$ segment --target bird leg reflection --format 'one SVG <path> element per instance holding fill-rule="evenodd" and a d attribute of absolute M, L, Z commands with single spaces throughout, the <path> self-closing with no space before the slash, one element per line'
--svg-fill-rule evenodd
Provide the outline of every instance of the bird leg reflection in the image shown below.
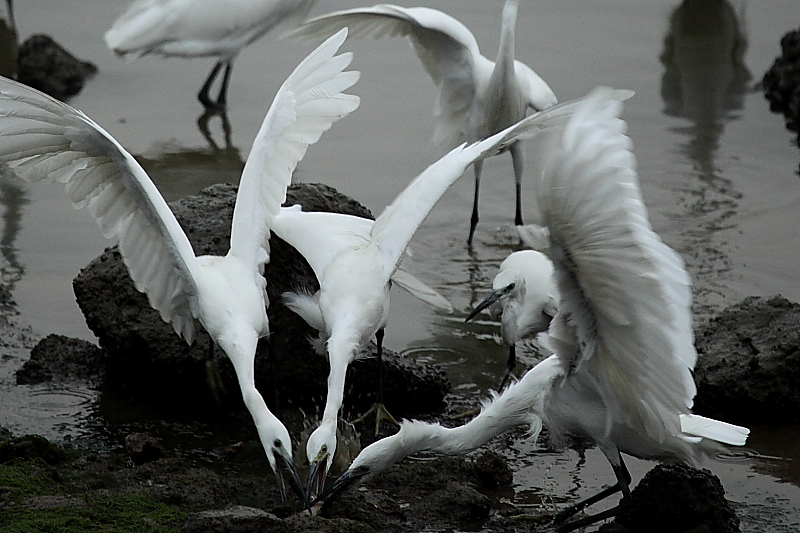
<path fill-rule="evenodd" d="M 375 425 L 375 435 L 379 435 L 380 425 L 383 420 L 388 421 L 398 426 L 400 425 L 394 417 L 389 413 L 384 404 L 383 393 L 383 349 L 382 347 L 384 335 L 384 329 L 379 329 L 376 333 L 377 354 L 378 368 L 378 388 L 376 401 L 370 409 L 358 418 L 354 420 L 354 423 L 360 422 L 364 420 L 370 415 L 374 413 L 376 418 Z"/>
<path fill-rule="evenodd" d="M 576 503 L 556 514 L 553 520 L 554 524 L 559 526 L 555 529 L 560 533 L 565 533 L 614 516 L 624 507 L 631 496 L 630 488 L 631 476 L 621 456 L 618 451 L 619 465 L 611 464 L 617 479 L 617 484 L 606 487 L 599 492 L 583 500 Z M 586 508 L 618 492 L 622 492 L 622 500 L 617 506 L 563 525 L 565 520 Z"/>

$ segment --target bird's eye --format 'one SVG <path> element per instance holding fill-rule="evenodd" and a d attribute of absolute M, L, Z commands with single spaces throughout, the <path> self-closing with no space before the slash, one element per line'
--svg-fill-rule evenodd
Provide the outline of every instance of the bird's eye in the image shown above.
<path fill-rule="evenodd" d="M 507 287 L 506 291 L 509 292 L 514 290 L 515 288 L 515 283 L 510 283 Z"/>
<path fill-rule="evenodd" d="M 323 445 L 321 448 L 321 452 L 323 453 L 327 453 L 328 452 L 328 448 L 327 445 Z"/>
<path fill-rule="evenodd" d="M 275 439 L 273 443 L 273 446 L 277 448 L 278 448 L 282 447 L 282 443 L 280 439 Z"/>

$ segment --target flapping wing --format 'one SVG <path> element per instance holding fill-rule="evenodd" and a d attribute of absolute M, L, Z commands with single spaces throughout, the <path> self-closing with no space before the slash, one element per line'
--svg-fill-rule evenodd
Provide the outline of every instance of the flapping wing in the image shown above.
<path fill-rule="evenodd" d="M 334 123 L 358 107 L 360 98 L 342 93 L 358 80 L 358 71 L 343 72 L 352 60 L 351 52 L 334 56 L 347 36 L 347 30 L 343 29 L 323 43 L 303 60 L 280 88 L 255 139 L 243 171 L 233 217 L 231 237 L 231 253 L 254 264 L 261 265 L 268 260 L 269 222 L 279 213 L 297 163 L 302 159 L 309 145 L 314 144 Z"/>
<path fill-rule="evenodd" d="M 534 184 L 544 224 L 549 228 L 550 256 L 554 260 L 564 316 L 555 323 L 569 326 L 556 333 L 571 332 L 574 338 L 555 339 L 566 349 L 559 353 L 572 373 L 583 373 L 596 387 L 614 416 L 645 428 L 655 438 L 681 432 L 676 413 L 688 411 L 696 391 L 691 372 L 697 357 L 693 344 L 691 309 L 691 282 L 680 257 L 651 229 L 640 191 L 630 139 L 625 135 L 626 124 L 619 116 L 623 103 L 608 89 L 597 89 L 587 97 L 563 129 L 552 130 L 540 138 L 543 147 L 532 159 L 543 167 Z"/>
<path fill-rule="evenodd" d="M 490 156 L 519 139 L 529 139 L 564 124 L 568 118 L 581 105 L 582 99 L 577 99 L 551 107 L 544 111 L 530 115 L 516 124 L 480 142 L 457 147 L 429 167 L 409 184 L 382 213 L 372 228 L 372 236 L 382 253 L 387 280 L 392 276 L 403 253 L 417 229 L 433 207 L 447 190 L 465 171 L 476 160 Z M 614 93 L 623 99 L 631 95 L 630 91 L 618 91 Z"/>
<path fill-rule="evenodd" d="M 391 280 L 412 295 L 426 303 L 448 314 L 452 313 L 454 309 L 451 303 L 442 295 L 437 291 L 406 271 L 400 266 L 394 273 Z"/>
<path fill-rule="evenodd" d="M 116 140 L 81 112 L 46 95 L 10 80 L 0 77 L 0 162 L 6 162 L 17 176 L 27 181 L 49 180 L 64 183 L 68 197 L 76 208 L 86 208 L 108 238 L 116 238 L 124 261 L 137 288 L 146 294 L 150 303 L 190 344 L 194 335 L 194 324 L 190 303 L 196 289 L 192 273 L 195 257 L 191 245 L 163 198 L 139 164 Z"/>
<path fill-rule="evenodd" d="M 298 204 L 291 207 L 281 208 L 280 212 L 273 220 L 271 229 L 278 236 L 300 252 L 306 259 L 320 282 L 326 268 L 334 258 L 346 249 L 352 249 L 368 244 L 370 231 L 375 221 L 350 215 L 324 212 L 303 212 Z"/>
<path fill-rule="evenodd" d="M 287 35 L 311 38 L 326 36 L 337 29 L 348 26 L 353 38 L 375 38 L 405 36 L 409 38 L 420 60 L 438 90 L 434 112 L 441 122 L 434 137 L 438 145 L 451 146 L 464 140 L 453 135 L 460 130 L 476 94 L 476 61 L 488 62 L 481 56 L 477 42 L 469 29 L 456 19 L 438 10 L 421 7 L 407 8 L 389 4 L 380 4 L 375 6 L 337 11 L 310 19 Z"/>

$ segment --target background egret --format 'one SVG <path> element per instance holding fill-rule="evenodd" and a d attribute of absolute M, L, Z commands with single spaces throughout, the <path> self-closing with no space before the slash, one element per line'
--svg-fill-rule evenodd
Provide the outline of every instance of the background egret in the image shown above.
<path fill-rule="evenodd" d="M 217 57 L 218 59 L 198 94 L 198 99 L 207 108 L 225 110 L 227 103 L 227 89 L 233 62 L 237 54 L 245 47 L 285 20 L 304 17 L 317 0 L 228 0 L 223 2 L 215 0 L 136 0 L 113 24 L 104 36 L 105 44 L 118 55 L 136 57 L 149 54 L 157 54 L 168 57 Z M 224 73 L 217 99 L 213 101 L 208 93 L 223 66 Z"/>
<path fill-rule="evenodd" d="M 437 91 L 433 114 L 439 119 L 434 134 L 434 143 L 447 150 L 464 142 L 474 142 L 487 137 L 521 120 L 529 108 L 538 111 L 556 104 L 557 98 L 546 82 L 528 66 L 515 59 L 515 29 L 519 0 L 506 0 L 502 15 L 501 39 L 496 61 L 492 62 L 481 54 L 475 37 L 460 21 L 441 11 L 423 7 L 409 8 L 388 4 L 337 11 L 308 20 L 289 33 L 294 36 L 321 37 L 347 25 L 355 38 L 407 35 L 426 70 L 433 80 Z M 515 225 L 522 225 L 521 194 L 521 179 L 523 174 L 524 154 L 522 144 L 514 143 L 508 147 L 512 155 L 516 187 Z M 470 247 L 478 220 L 478 199 L 483 160 L 476 160 L 473 165 L 475 176 L 475 190 L 468 243 Z"/>
<path fill-rule="evenodd" d="M 290 181 L 292 172 L 310 144 L 314 144 L 333 123 L 358 108 L 359 98 L 341 93 L 358 81 L 358 72 L 343 72 L 352 59 L 351 54 L 334 55 L 346 37 L 345 29 L 322 44 L 299 65 L 280 88 L 254 142 L 243 171 L 231 229 L 230 251 L 224 256 L 195 256 L 189 241 L 168 206 L 144 170 L 121 145 L 83 113 L 45 95 L 10 80 L 0 80 L 2 115 L 0 122 L 0 162 L 7 162 L 16 174 L 27 181 L 48 180 L 64 183 L 69 197 L 76 208 L 87 208 L 107 237 L 118 239 L 120 252 L 137 288 L 146 294 L 152 307 L 190 344 L 194 339 L 196 318 L 233 362 L 245 405 L 252 416 L 270 465 L 279 481 L 283 499 L 286 493 L 280 465 L 289 470 L 293 487 L 303 494 L 293 462 L 290 436 L 284 425 L 270 412 L 254 384 L 254 357 L 258 340 L 269 332 L 266 310 L 266 283 L 262 275 L 264 264 L 269 261 L 268 213 L 276 213 L 286 196 L 273 185 Z"/>
<path fill-rule="evenodd" d="M 553 263 L 543 253 L 533 250 L 522 250 L 511 254 L 501 263 L 498 273 L 494 278 L 492 291 L 482 302 L 475 307 L 464 321 L 469 321 L 481 311 L 490 306 L 493 318 L 501 314 L 501 335 L 503 340 L 510 348 L 505 372 L 498 390 L 502 390 L 516 365 L 516 343 L 529 334 L 537 334 L 548 329 L 552 319 L 558 311 L 558 292 L 553 275 Z"/>
<path fill-rule="evenodd" d="M 368 446 L 323 496 L 328 496 L 414 452 L 425 450 L 464 454 L 516 424 L 529 423 L 535 435 L 543 423 L 555 440 L 568 433 L 589 437 L 609 460 L 618 480 L 612 487 L 555 515 L 560 531 L 569 531 L 615 514 L 620 506 L 563 525 L 572 514 L 620 490 L 624 500 L 630 496 L 630 478 L 620 452 L 644 458 L 695 461 L 718 447 L 717 442 L 743 446 L 750 430 L 689 413 L 696 388 L 691 373 L 697 357 L 693 344 L 690 281 L 679 256 L 652 231 L 639 192 L 634 157 L 619 114 L 629 93 L 599 88 L 589 95 L 563 128 L 555 127 L 537 137 L 542 174 L 536 178 L 536 193 L 544 227 L 529 227 L 524 234 L 527 243 L 542 246 L 554 263 L 560 295 L 559 310 L 548 331 L 548 343 L 554 354 L 531 369 L 519 382 L 511 386 L 471 422 L 459 428 L 447 429 L 436 424 L 404 423 L 399 433 Z"/>

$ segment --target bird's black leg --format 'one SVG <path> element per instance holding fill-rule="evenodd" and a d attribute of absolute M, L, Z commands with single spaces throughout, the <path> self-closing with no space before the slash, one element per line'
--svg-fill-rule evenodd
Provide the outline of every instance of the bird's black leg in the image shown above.
<path fill-rule="evenodd" d="M 478 160 L 473 163 L 473 168 L 475 179 L 475 185 L 473 207 L 471 218 L 470 229 L 467 243 L 469 248 L 472 248 L 473 237 L 479 220 L 478 210 L 479 196 L 480 182 L 483 165 L 483 160 Z"/>
<path fill-rule="evenodd" d="M 497 392 L 502 392 L 510 376 L 516 365 L 516 354 L 515 345 L 511 345 L 509 349 L 509 354 L 506 367 L 505 373 L 502 379 L 499 387 Z"/>
<path fill-rule="evenodd" d="M 217 100 L 217 107 L 221 110 L 225 110 L 227 106 L 227 94 L 230 76 L 232 68 L 232 60 L 225 61 L 225 68 L 221 85 Z"/>
<path fill-rule="evenodd" d="M 400 425 L 393 416 L 389 413 L 384 404 L 383 393 L 383 350 L 382 346 L 384 335 L 384 329 L 379 329 L 376 333 L 377 354 L 378 368 L 378 390 L 375 404 L 365 413 L 361 416 L 354 420 L 354 422 L 360 422 L 367 418 L 368 415 L 374 413 L 376 418 L 375 427 L 375 435 L 379 435 L 380 425 L 383 420 L 389 421 L 398 426 Z"/>
<path fill-rule="evenodd" d="M 524 150 L 521 142 L 515 142 L 510 148 L 515 178 L 516 205 L 515 216 L 515 225 L 519 226 L 524 224 L 522 216 L 521 197 L 521 188 L 522 178 L 524 171 Z"/>
<path fill-rule="evenodd" d="M 630 486 L 631 476 L 620 454 L 619 457 L 619 466 L 611 464 L 617 478 L 617 483 L 603 489 L 598 493 L 563 510 L 554 517 L 553 522 L 558 526 L 555 530 L 559 533 L 565 533 L 605 519 L 616 515 L 626 504 L 631 495 Z M 622 492 L 622 501 L 615 507 L 566 524 L 562 524 L 565 520 L 586 508 L 616 493 Z"/>
<path fill-rule="evenodd" d="M 218 75 L 219 71 L 226 62 L 222 61 L 218 61 L 214 66 L 210 72 L 200 91 L 197 96 L 199 101 L 208 109 L 219 109 L 218 104 L 210 98 L 209 93 L 212 85 Z"/>

